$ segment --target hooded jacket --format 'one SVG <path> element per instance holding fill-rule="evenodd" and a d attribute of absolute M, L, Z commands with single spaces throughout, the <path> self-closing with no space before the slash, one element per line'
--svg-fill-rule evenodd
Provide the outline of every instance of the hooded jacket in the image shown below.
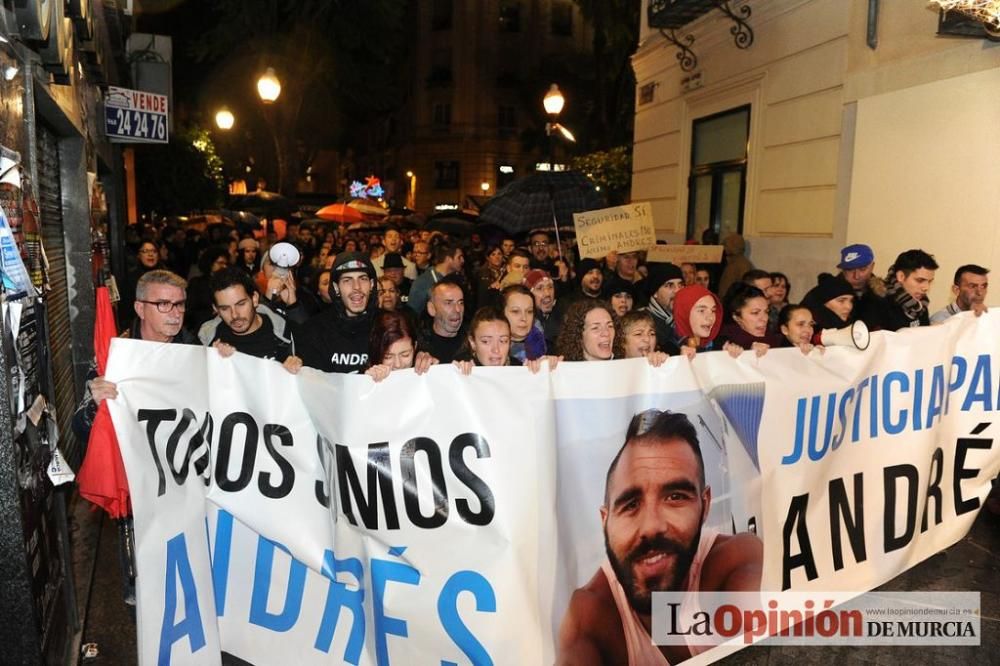
<path fill-rule="evenodd" d="M 722 325 L 723 311 L 720 299 L 713 293 L 699 285 L 690 285 L 679 290 L 675 297 L 673 310 L 674 320 L 674 337 L 672 349 L 663 348 L 669 353 L 679 353 L 680 346 L 693 346 L 698 351 L 712 350 L 714 341 L 718 335 Z M 695 337 L 690 325 L 690 314 L 696 303 L 705 296 L 710 296 L 714 301 L 716 308 L 716 318 L 708 338 L 699 338 Z"/>

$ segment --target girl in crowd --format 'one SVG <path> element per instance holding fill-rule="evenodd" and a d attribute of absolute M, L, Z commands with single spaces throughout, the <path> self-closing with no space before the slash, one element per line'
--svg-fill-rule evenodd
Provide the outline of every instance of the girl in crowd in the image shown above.
<path fill-rule="evenodd" d="M 813 349 L 815 324 L 811 309 L 804 305 L 785 305 L 780 312 L 778 318 L 779 330 L 784 338 L 783 347 L 796 346 L 806 354 Z"/>
<path fill-rule="evenodd" d="M 511 335 L 511 350 L 510 355 L 523 363 L 528 360 L 540 358 L 546 354 L 546 344 L 543 330 L 540 325 L 536 325 L 534 314 L 534 300 L 530 291 L 522 285 L 518 284 L 505 287 L 501 293 L 501 304 L 502 310 L 509 323 Z"/>
<path fill-rule="evenodd" d="M 496 245 L 490 245 L 486 250 L 484 264 L 477 270 L 477 303 L 484 304 L 491 302 L 491 291 L 494 298 L 503 275 L 504 257 L 502 250 Z"/>
<path fill-rule="evenodd" d="M 618 317 L 622 317 L 633 308 L 635 301 L 635 285 L 625 280 L 614 274 L 605 282 L 604 293 L 608 299 L 612 312 Z"/>
<path fill-rule="evenodd" d="M 364 372 L 377 382 L 382 381 L 393 371 L 414 368 L 417 374 L 422 374 L 439 361 L 426 352 L 418 351 L 416 347 L 416 337 L 413 324 L 406 315 L 398 312 L 380 312 L 375 319 L 369 339 L 368 361 L 370 366 Z"/>
<path fill-rule="evenodd" d="M 454 363 L 464 375 L 469 375 L 474 366 L 521 366 L 522 362 L 511 356 L 511 327 L 504 313 L 493 307 L 487 306 L 478 310 L 470 323 L 469 332 L 463 348 Z M 558 357 L 542 357 L 524 361 L 523 365 L 529 368 L 532 373 L 537 373 L 544 361 L 548 359 L 550 370 L 554 370 L 558 362 Z"/>
<path fill-rule="evenodd" d="M 722 304 L 716 295 L 701 285 L 685 286 L 677 292 L 674 302 L 674 329 L 675 339 L 671 341 L 661 341 L 661 348 L 669 353 L 680 354 L 693 358 L 695 353 L 717 349 L 716 340 L 722 325 Z M 738 355 L 741 349 L 734 345 L 726 350 Z"/>
<path fill-rule="evenodd" d="M 838 329 L 847 326 L 853 322 L 851 315 L 853 311 L 854 291 L 850 284 L 841 276 L 833 276 L 829 274 L 821 274 L 818 279 L 818 284 L 803 298 L 803 305 L 809 307 L 815 319 L 816 334 L 828 328 Z"/>
<path fill-rule="evenodd" d="M 613 357 L 615 333 L 614 314 L 606 302 L 594 299 L 583 299 L 572 304 L 568 310 L 557 340 L 558 354 L 568 361 L 584 361 L 609 360 Z"/>
<path fill-rule="evenodd" d="M 614 343 L 614 358 L 647 358 L 654 367 L 659 367 L 667 360 L 668 355 L 662 351 L 657 351 L 657 339 L 654 320 L 651 315 L 644 311 L 631 311 L 618 319 Z"/>
<path fill-rule="evenodd" d="M 725 311 L 731 319 L 723 324 L 719 336 L 724 345 L 728 342 L 745 349 L 751 349 L 759 356 L 763 355 L 770 347 L 779 346 L 784 342 L 782 337 L 768 330 L 769 316 L 769 302 L 763 291 L 754 286 L 743 283 L 735 283 L 729 291 L 725 305 Z"/>
<path fill-rule="evenodd" d="M 328 268 L 319 273 L 317 277 L 316 292 L 321 305 L 322 310 L 333 303 L 330 291 L 330 286 L 332 278 L 332 272 Z"/>

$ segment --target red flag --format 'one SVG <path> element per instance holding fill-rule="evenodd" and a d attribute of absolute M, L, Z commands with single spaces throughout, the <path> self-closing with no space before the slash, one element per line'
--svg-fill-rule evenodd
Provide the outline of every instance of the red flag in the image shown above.
<path fill-rule="evenodd" d="M 77 476 L 80 495 L 108 512 L 112 518 L 120 518 L 131 514 L 128 484 L 118 442 L 106 401 L 101 401 L 90 432 L 85 458 Z M 111 341 L 116 335 L 116 326 L 108 288 L 103 286 L 96 289 L 96 318 L 94 334 L 94 344 L 98 376 L 104 376 Z"/>

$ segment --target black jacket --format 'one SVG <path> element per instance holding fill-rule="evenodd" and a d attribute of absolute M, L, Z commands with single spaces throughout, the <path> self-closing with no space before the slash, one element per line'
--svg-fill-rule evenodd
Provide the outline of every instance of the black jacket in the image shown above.
<path fill-rule="evenodd" d="M 359 372 L 368 366 L 368 351 L 369 337 L 374 318 L 371 310 L 357 317 L 349 317 L 344 314 L 342 305 L 336 305 L 311 318 L 297 330 L 295 337 L 297 354 L 303 361 L 303 365 L 326 372 L 347 373 Z"/>

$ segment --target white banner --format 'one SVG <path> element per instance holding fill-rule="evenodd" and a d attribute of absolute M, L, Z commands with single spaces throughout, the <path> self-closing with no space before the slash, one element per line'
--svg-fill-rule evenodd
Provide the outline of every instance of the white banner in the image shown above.
<path fill-rule="evenodd" d="M 998 315 L 956 317 L 940 327 L 875 336 L 867 352 L 838 347 L 804 356 L 797 350 L 772 350 L 761 359 L 747 353 L 736 361 L 721 352 L 671 360 L 655 370 L 642 360 L 570 364 L 533 376 L 524 368 L 476 368 L 469 378 L 444 365 L 422 376 L 402 370 L 378 385 L 365 376 L 326 375 L 306 369 L 294 377 L 276 363 L 243 356 L 221 359 L 213 349 L 115 339 L 106 375 L 120 386 L 111 408 L 132 491 L 137 539 L 140 663 L 219 664 L 223 651 L 253 664 L 404 663 L 504 664 L 553 663 L 561 624 L 575 622 L 574 591 L 614 577 L 601 571 L 623 542 L 617 508 L 603 522 L 601 506 L 620 506 L 631 490 L 648 486 L 630 448 L 623 446 L 632 418 L 650 408 L 683 413 L 706 480 L 693 482 L 697 549 L 688 579 L 707 589 L 727 542 L 756 555 L 764 589 L 869 590 L 964 536 L 1000 467 L 990 428 L 1000 382 L 992 368 L 1000 338 Z M 673 531 L 686 490 L 670 493 L 665 521 Z"/>

